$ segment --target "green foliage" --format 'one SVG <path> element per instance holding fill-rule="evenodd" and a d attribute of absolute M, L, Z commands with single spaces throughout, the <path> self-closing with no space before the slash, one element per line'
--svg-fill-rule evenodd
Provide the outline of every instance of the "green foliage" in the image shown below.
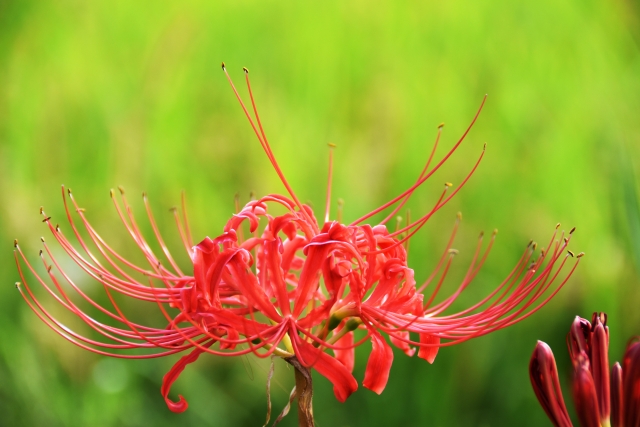
<path fill-rule="evenodd" d="M 638 192 L 632 170 L 640 152 L 640 70 L 638 12 L 625 1 L 448 2 L 333 0 L 321 2 L 248 1 L 184 2 L 0 2 L 0 242 L 6 242 L 0 258 L 0 411 L 4 425 L 82 426 L 259 425 L 266 412 L 265 384 L 269 361 L 202 357 L 173 387 L 191 403 L 183 415 L 170 414 L 159 393 L 161 378 L 178 357 L 155 360 L 109 362 L 62 341 L 31 313 L 12 284 L 19 279 L 10 250 L 15 237 L 35 262 L 40 236 L 48 233 L 37 212 L 42 204 L 56 222 L 64 223 L 59 184 L 69 185 L 96 228 L 127 256 L 140 256 L 120 226 L 107 190 L 121 184 L 133 195 L 147 191 L 169 245 L 181 253 L 169 208 L 177 203 L 185 189 L 195 238 L 217 235 L 233 210 L 233 194 L 283 192 L 219 69 L 222 59 L 242 87 L 242 66 L 248 66 L 264 125 L 280 163 L 299 196 L 321 211 L 325 200 L 327 142 L 337 143 L 333 195 L 345 199 L 345 219 L 355 219 L 411 185 L 426 160 L 439 123 L 446 121 L 440 155 L 460 137 L 485 93 L 490 94 L 485 109 L 467 141 L 411 204 L 413 216 L 430 209 L 444 181 L 460 182 L 488 141 L 485 159 L 467 187 L 412 240 L 410 260 L 419 281 L 427 277 L 446 240 L 458 210 L 464 213 L 449 290 L 468 265 L 479 230 L 501 229 L 493 253 L 464 302 L 480 300 L 506 276 L 531 238 L 545 243 L 559 220 L 566 229 L 577 226 L 573 247 L 588 254 L 564 290 L 538 314 L 512 328 L 441 351 L 433 366 L 397 352 L 388 387 L 380 397 L 362 388 L 343 405 L 335 401 L 329 382 L 316 376 L 315 409 L 318 425 L 539 426 L 547 421 L 529 386 L 527 364 L 537 338 L 547 341 L 556 351 L 563 381 L 570 373 L 563 340 L 574 315 L 608 311 L 613 358 L 619 358 L 629 335 L 640 332 L 638 264 Z M 272 388 L 276 414 L 284 406 L 294 374 L 279 363 Z M 98 299 L 102 291 L 76 271 L 70 272 Z M 368 349 L 357 353 L 356 378 L 362 380 Z M 145 223 L 143 204 L 131 195 L 140 223 Z M 135 306 L 124 306 L 144 319 L 152 317 Z M 70 326 L 87 331 L 64 315 Z M 181 264 L 189 266 L 186 255 L 178 255 Z M 296 425 L 293 414 L 282 425 Z"/>

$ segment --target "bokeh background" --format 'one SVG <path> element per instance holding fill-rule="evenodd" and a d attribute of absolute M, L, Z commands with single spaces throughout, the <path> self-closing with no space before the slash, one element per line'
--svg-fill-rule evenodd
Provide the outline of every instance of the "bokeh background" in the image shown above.
<path fill-rule="evenodd" d="M 266 411 L 265 385 L 269 360 L 202 357 L 174 384 L 172 395 L 183 394 L 191 404 L 187 413 L 176 415 L 167 410 L 159 391 L 162 376 L 178 358 L 132 361 L 104 358 L 76 348 L 46 328 L 25 305 L 13 284 L 19 280 L 11 251 L 14 237 L 37 264 L 40 236 L 49 234 L 37 210 L 43 205 L 56 222 L 64 223 L 60 184 L 70 186 L 96 228 L 124 253 L 137 257 L 136 247 L 122 229 L 107 192 L 119 184 L 126 188 L 143 229 L 149 233 L 140 193 L 147 190 L 161 228 L 183 267 L 188 268 L 169 210 L 185 190 L 195 239 L 217 235 L 233 210 L 233 197 L 283 191 L 219 68 L 223 59 L 244 94 L 242 67 L 248 66 L 264 124 L 282 167 L 300 197 L 322 211 L 324 204 L 328 142 L 337 144 L 333 196 L 345 200 L 345 220 L 350 221 L 378 206 L 411 184 L 428 156 L 439 122 L 446 122 L 439 156 L 452 146 L 470 122 L 485 93 L 489 94 L 483 113 L 465 143 L 410 204 L 414 216 L 430 207 L 445 181 L 461 182 L 487 141 L 486 157 L 468 185 L 412 240 L 410 259 L 418 280 L 427 278 L 447 239 L 458 210 L 465 215 L 455 248 L 460 250 L 444 290 L 452 290 L 470 262 L 478 232 L 500 229 L 496 245 L 481 274 L 460 301 L 461 309 L 486 295 L 506 276 L 531 238 L 545 244 L 558 221 L 564 230 L 576 226 L 572 249 L 587 252 L 577 271 L 558 296 L 538 314 L 510 328 L 441 351 L 433 365 L 396 351 L 389 384 L 381 397 L 361 387 L 344 405 L 337 402 L 326 379 L 315 376 L 315 410 L 318 426 L 406 425 L 411 426 L 536 426 L 549 424 L 530 387 L 527 367 L 536 339 L 547 341 L 555 351 L 568 401 L 570 370 L 564 337 L 574 316 L 605 310 L 609 315 L 612 361 L 621 358 L 627 338 L 640 332 L 640 218 L 637 187 L 640 146 L 640 5 L 632 0 L 446 2 L 349 0 L 316 2 L 263 1 L 105 2 L 0 0 L 0 201 L 0 354 L 0 426 L 254 426 L 263 424 Z M 291 370 L 277 362 L 272 393 L 275 414 L 284 406 L 294 380 Z M 71 274 L 97 299 L 103 291 L 67 263 Z M 357 352 L 355 376 L 361 382 L 368 353 L 368 344 Z M 140 318 L 157 319 L 155 306 L 127 305 Z M 281 425 L 298 424 L 293 413 Z"/>

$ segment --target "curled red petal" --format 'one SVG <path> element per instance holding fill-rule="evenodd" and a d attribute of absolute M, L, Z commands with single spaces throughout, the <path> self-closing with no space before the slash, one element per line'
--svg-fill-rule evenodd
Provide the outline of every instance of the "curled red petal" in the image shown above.
<path fill-rule="evenodd" d="M 176 381 L 187 365 L 197 360 L 197 359 L 204 351 L 201 347 L 196 347 L 187 355 L 180 358 L 179 360 L 164 376 L 161 388 L 161 392 L 169 409 L 173 412 L 179 413 L 183 412 L 188 408 L 188 404 L 182 395 L 178 396 L 179 400 L 176 402 L 172 401 L 168 396 L 172 384 Z M 212 340 L 207 343 L 202 345 L 202 347 L 209 347 L 215 342 Z"/>
<path fill-rule="evenodd" d="M 327 254 L 329 250 L 328 246 L 324 245 L 322 246 L 307 246 L 308 250 L 306 259 L 298 281 L 298 285 L 295 291 L 295 297 L 293 313 L 295 317 L 299 317 L 303 310 L 315 291 L 318 281 L 318 273 L 321 269 L 322 263 L 326 261 Z"/>
<path fill-rule="evenodd" d="M 337 346 L 348 347 L 344 349 L 333 349 L 334 353 L 337 360 L 341 362 L 349 372 L 353 372 L 354 364 L 354 359 L 355 349 L 353 346 L 354 336 L 354 332 L 347 332 L 343 337 L 338 340 L 335 344 Z"/>
<path fill-rule="evenodd" d="M 370 354 L 365 373 L 365 377 L 362 385 L 378 394 L 381 394 L 387 384 L 391 367 L 393 362 L 393 351 L 384 338 L 376 331 L 372 329 L 371 334 L 372 350 Z"/>
<path fill-rule="evenodd" d="M 314 347 L 294 334 L 296 348 L 296 352 L 301 363 L 306 366 L 315 368 L 318 372 L 329 380 L 333 385 L 334 394 L 340 402 L 344 402 L 358 387 L 357 381 L 341 362 L 335 358 Z"/>
<path fill-rule="evenodd" d="M 426 360 L 432 364 L 436 358 L 439 348 L 438 346 L 427 346 L 423 347 L 420 347 L 418 353 L 418 357 L 422 358 Z M 440 345 L 440 337 L 431 334 L 421 333 L 420 336 L 420 340 L 421 344 L 429 344 Z"/>

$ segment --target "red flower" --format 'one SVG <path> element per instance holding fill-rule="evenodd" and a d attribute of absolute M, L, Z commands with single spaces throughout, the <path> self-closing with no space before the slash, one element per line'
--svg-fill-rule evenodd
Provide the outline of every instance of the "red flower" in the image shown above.
<path fill-rule="evenodd" d="M 607 316 L 603 313 L 593 313 L 592 323 L 577 316 L 566 339 L 574 366 L 573 385 L 573 398 L 581 425 L 587 427 L 627 427 L 640 425 L 640 340 L 631 341 L 626 350 L 622 366 L 616 362 L 609 373 L 608 355 L 609 329 L 606 325 Z M 555 426 L 562 427 L 572 426 L 561 392 L 555 361 L 552 351 L 546 343 L 538 341 L 530 362 L 530 376 L 535 393 L 543 408 Z"/>
<path fill-rule="evenodd" d="M 193 244 L 183 205 L 182 217 L 175 211 L 177 227 L 193 265 L 193 274 L 184 274 L 168 252 L 145 198 L 148 217 L 166 261 L 161 261 L 148 245 L 136 222 L 122 190 L 120 204 L 111 192 L 117 213 L 149 264 L 143 268 L 122 258 L 91 226 L 70 192 L 63 197 L 70 227 L 82 249 L 77 251 L 59 227 L 42 212 L 44 220 L 58 243 L 87 274 L 102 284 L 113 307 L 102 307 L 72 281 L 47 245 L 41 257 L 53 287 L 39 276 L 16 243 L 16 259 L 24 288 L 22 295 L 37 315 L 50 327 L 71 342 L 96 353 L 125 358 L 159 357 L 189 350 L 164 377 L 162 392 L 171 410 L 181 412 L 188 407 L 181 395 L 176 403 L 169 398 L 170 387 L 185 367 L 204 353 L 220 355 L 295 356 L 303 366 L 312 367 L 332 382 L 337 400 L 344 401 L 358 386 L 352 374 L 355 348 L 370 340 L 372 348 L 362 385 L 380 394 L 386 386 L 394 355 L 386 338 L 410 357 L 418 348 L 418 356 L 432 363 L 440 347 L 453 345 L 516 323 L 537 311 L 560 289 L 577 266 L 577 261 L 558 286 L 548 293 L 571 253 L 565 254 L 571 236 L 554 234 L 547 248 L 534 258 L 536 243 L 530 243 L 515 268 L 493 292 L 473 306 L 456 313 L 444 314 L 475 277 L 493 245 L 495 232 L 483 253 L 481 235 L 472 263 L 457 290 L 439 303 L 433 304 L 456 252 L 452 247 L 459 220 L 434 272 L 427 281 L 417 286 L 412 269 L 407 266 L 407 241 L 462 188 L 480 163 L 484 151 L 466 178 L 451 191 L 449 183 L 429 213 L 392 232 L 386 226 L 412 195 L 456 150 L 472 126 L 437 164 L 430 168 L 435 149 L 414 185 L 385 204 L 347 225 L 329 219 L 329 194 L 323 223 L 317 221 L 311 208 L 299 201 L 278 165 L 264 134 L 249 86 L 255 118 L 251 115 L 231 84 L 270 162 L 288 191 L 288 196 L 272 194 L 250 202 L 229 220 L 218 237 Z M 40 303 L 26 279 L 21 263 L 58 302 L 107 339 L 99 342 L 67 329 Z M 168 321 L 159 327 L 140 325 L 128 319 L 114 297 L 114 292 L 156 305 Z M 115 326 L 97 321 L 67 296 L 69 285 L 92 306 L 112 319 Z M 363 222 L 386 209 L 392 210 L 384 220 L 372 226 Z M 70 212 L 75 210 L 89 238 L 83 239 Z M 121 350 L 150 349 L 152 354 L 125 354 Z M 435 288 L 426 299 L 423 292 L 429 285 Z M 271 215 L 274 206 L 285 213 Z"/>

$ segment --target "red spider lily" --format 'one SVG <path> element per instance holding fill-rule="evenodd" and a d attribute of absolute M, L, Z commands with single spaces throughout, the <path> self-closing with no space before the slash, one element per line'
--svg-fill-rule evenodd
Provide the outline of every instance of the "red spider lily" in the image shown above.
<path fill-rule="evenodd" d="M 353 376 L 354 348 L 370 340 L 372 347 L 362 385 L 380 394 L 386 386 L 394 354 L 385 337 L 411 357 L 418 348 L 418 356 L 432 363 L 440 347 L 454 345 L 513 324 L 533 314 L 558 292 L 578 265 L 580 256 L 557 286 L 552 287 L 572 252 L 566 250 L 571 236 L 554 233 L 547 248 L 534 258 L 536 243 L 529 244 L 518 263 L 504 281 L 476 305 L 455 313 L 444 314 L 459 295 L 467 288 L 488 256 L 496 233 L 482 252 L 482 235 L 466 275 L 452 296 L 433 304 L 456 253 L 452 246 L 460 218 L 432 275 L 418 286 L 407 263 L 407 241 L 466 184 L 484 155 L 484 150 L 468 175 L 451 191 L 448 183 L 430 212 L 392 232 L 386 226 L 412 195 L 456 151 L 480 113 L 481 106 L 463 136 L 435 166 L 430 167 L 440 135 L 423 170 L 413 185 L 385 204 L 347 225 L 329 219 L 330 190 L 323 223 L 317 221 L 311 208 L 299 201 L 278 165 L 263 130 L 245 69 L 246 79 L 254 115 L 249 112 L 229 78 L 232 87 L 271 164 L 290 195 L 272 194 L 250 202 L 231 217 L 218 237 L 193 244 L 183 201 L 181 215 L 174 209 L 178 232 L 193 263 L 193 275 L 183 274 L 164 243 L 145 196 L 144 201 L 152 229 L 167 261 L 161 261 L 144 238 L 122 190 L 120 203 L 111 191 L 114 205 L 129 234 L 146 259 L 149 267 L 139 267 L 118 254 L 92 227 L 70 192 L 62 192 L 70 228 L 82 248 L 78 250 L 42 210 L 43 219 L 59 244 L 88 275 L 102 284 L 112 307 L 103 307 L 92 299 L 64 271 L 46 242 L 41 257 L 52 285 L 40 277 L 16 243 L 16 259 L 24 289 L 18 285 L 26 302 L 46 324 L 75 345 L 97 353 L 122 358 L 152 358 L 189 350 L 164 377 L 162 393 L 170 409 L 179 413 L 188 407 L 182 395 L 177 402 L 169 399 L 170 387 L 184 368 L 203 353 L 230 356 L 252 353 L 260 357 L 295 357 L 303 366 L 312 367 L 332 382 L 337 399 L 342 402 L 359 387 Z M 36 297 L 26 279 L 23 263 L 55 300 L 107 340 L 98 341 L 73 332 L 56 319 Z M 152 327 L 132 322 L 117 303 L 114 292 L 156 305 L 168 322 L 164 327 Z M 115 326 L 95 320 L 68 296 L 69 286 L 91 305 L 119 326 Z M 387 208 L 392 212 L 375 226 L 362 223 Z M 88 238 L 83 238 L 70 212 L 75 211 Z M 150 354 L 121 352 L 136 349 L 156 350 Z M 275 205 L 284 214 L 274 215 L 269 213 Z M 426 299 L 423 291 L 430 286 L 435 288 Z"/>
<path fill-rule="evenodd" d="M 591 324 L 587 319 L 576 317 L 567 336 L 567 342 L 574 367 L 573 384 L 572 391 L 577 414 L 582 426 L 589 427 L 629 427 L 640 426 L 640 341 L 636 339 L 630 342 L 625 352 L 622 366 L 616 362 L 609 373 L 608 353 L 609 339 L 609 329 L 606 325 L 607 318 L 605 313 L 594 313 Z M 556 427 L 568 427 L 572 426 L 561 392 L 554 355 L 546 343 L 538 341 L 530 362 L 530 378 L 537 397 L 547 415 Z"/>

